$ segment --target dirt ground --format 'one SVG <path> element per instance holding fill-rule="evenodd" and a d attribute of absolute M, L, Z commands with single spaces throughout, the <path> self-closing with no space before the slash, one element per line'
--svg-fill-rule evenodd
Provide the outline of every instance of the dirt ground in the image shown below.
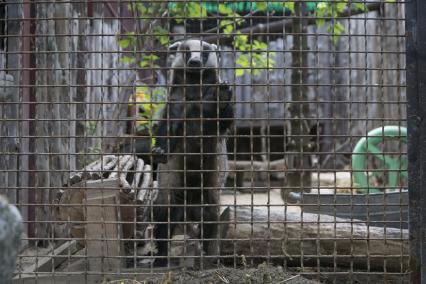
<path fill-rule="evenodd" d="M 318 282 L 309 280 L 296 274 L 285 273 L 281 267 L 260 266 L 255 269 L 239 269 L 225 268 L 199 271 L 171 272 L 155 277 L 148 278 L 144 281 L 126 280 L 117 280 L 106 283 L 111 284 L 155 284 L 159 283 L 164 284 L 202 284 L 252 284 L 260 283 L 287 284 L 309 284 L 320 283 Z"/>

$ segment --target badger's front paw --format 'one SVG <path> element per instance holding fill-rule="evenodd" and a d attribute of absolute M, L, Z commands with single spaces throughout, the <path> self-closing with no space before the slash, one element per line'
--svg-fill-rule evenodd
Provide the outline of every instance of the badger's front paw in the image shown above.
<path fill-rule="evenodd" d="M 232 99 L 233 94 L 232 89 L 228 82 L 226 81 L 219 84 L 219 98 L 221 102 L 230 102 Z"/>
<path fill-rule="evenodd" d="M 168 159 L 167 155 L 164 150 L 160 147 L 153 147 L 151 151 L 153 157 L 153 161 L 157 163 L 167 163 Z"/>

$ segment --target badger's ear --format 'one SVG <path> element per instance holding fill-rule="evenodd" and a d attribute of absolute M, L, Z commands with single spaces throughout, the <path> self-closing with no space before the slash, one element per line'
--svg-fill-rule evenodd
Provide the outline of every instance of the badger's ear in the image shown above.
<path fill-rule="evenodd" d="M 181 42 L 176 42 L 169 46 L 168 51 L 170 53 L 175 53 L 179 48 L 181 44 Z"/>
<path fill-rule="evenodd" d="M 217 45 L 215 44 L 211 44 L 212 47 L 214 51 L 217 51 L 218 49 Z"/>

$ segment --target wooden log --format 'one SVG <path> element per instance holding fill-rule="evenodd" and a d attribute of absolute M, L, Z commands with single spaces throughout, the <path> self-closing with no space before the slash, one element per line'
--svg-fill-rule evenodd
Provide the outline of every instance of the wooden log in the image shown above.
<path fill-rule="evenodd" d="M 143 169 L 143 180 L 141 185 L 137 194 L 137 200 L 141 202 L 144 202 L 146 195 L 150 190 L 153 181 L 152 179 L 153 177 L 152 173 L 152 169 L 150 165 L 145 165 Z"/>
<path fill-rule="evenodd" d="M 145 196 L 139 196 L 138 204 L 149 204 L 150 200 L 156 196 L 156 189 L 152 192 L 153 178 L 151 166 L 145 164 L 143 160 L 133 155 L 124 155 L 120 156 L 108 155 L 91 163 L 72 176 L 68 182 L 72 187 L 62 192 L 58 199 L 58 206 L 57 211 L 62 222 L 57 224 L 55 231 L 58 236 L 64 237 L 68 237 L 65 232 L 71 232 L 72 237 L 80 239 L 78 243 L 83 246 L 85 245 L 83 241 L 86 234 L 85 229 L 85 225 L 84 206 L 83 201 L 86 197 L 87 192 L 95 190 L 95 191 L 109 183 L 113 191 L 119 192 L 119 204 L 124 206 L 120 206 L 119 215 L 119 222 L 123 222 L 122 226 L 123 237 L 127 239 L 135 237 L 134 223 L 136 212 L 138 216 L 145 215 L 140 213 L 148 207 L 140 208 L 135 203 L 138 193 L 149 194 Z M 144 216 L 141 221 L 147 221 L 149 216 Z M 142 232 L 146 230 L 146 226 L 143 226 Z M 94 171 L 97 175 L 89 174 Z M 129 171 L 133 168 L 137 172 Z M 101 181 L 99 177 L 105 177 Z"/>
<path fill-rule="evenodd" d="M 83 180 L 95 180 L 101 178 L 104 171 L 108 171 L 117 165 L 118 158 L 112 155 L 107 155 L 93 162 L 86 166 L 82 170 L 71 175 L 69 180 L 69 184 L 72 185 L 80 182 Z"/>
<path fill-rule="evenodd" d="M 137 166 L 137 160 L 138 160 L 136 156 L 130 156 L 132 157 L 128 160 L 127 161 L 121 170 L 121 171 L 119 174 L 120 186 L 124 192 L 128 193 L 130 192 L 132 188 L 126 179 L 129 171 L 132 168 L 136 168 Z"/>
<path fill-rule="evenodd" d="M 119 176 L 119 175 L 128 164 L 130 162 L 135 159 L 132 159 L 133 156 L 129 155 L 124 155 L 119 158 L 117 164 L 114 168 L 112 173 L 110 174 L 109 178 L 115 178 Z"/>
<path fill-rule="evenodd" d="M 83 202 L 86 197 L 87 192 L 92 191 L 98 192 L 102 189 L 104 193 L 108 193 L 109 190 L 119 193 L 119 203 L 115 203 L 126 206 L 120 206 L 120 213 L 123 231 L 124 238 L 132 238 L 134 234 L 133 232 L 134 228 L 133 221 L 134 221 L 135 213 L 134 207 L 128 205 L 134 202 L 128 195 L 120 191 L 118 178 L 113 179 L 108 179 L 92 181 L 87 181 L 76 184 L 72 187 L 64 191 L 59 202 L 59 220 L 63 222 L 70 229 L 71 237 L 82 239 L 85 237 L 85 206 Z M 79 241 L 79 244 L 84 245 L 83 241 Z M 68 237 L 70 236 L 64 235 L 61 237 Z M 69 231 L 66 229 L 62 231 Z"/>
<path fill-rule="evenodd" d="M 408 268 L 409 252 L 408 230 L 392 228 L 369 227 L 361 221 L 336 218 L 332 216 L 295 212 L 285 212 L 283 207 L 259 207 L 240 206 L 230 208 L 230 220 L 226 230 L 226 238 L 221 241 L 221 251 L 220 255 L 225 256 L 243 255 L 247 258 L 262 259 L 268 258 L 292 261 L 299 265 L 301 261 L 315 266 L 318 260 L 322 266 L 333 265 L 335 261 L 339 266 L 348 266 L 352 264 L 357 268 L 368 268 L 383 271 L 405 272 Z"/>
<path fill-rule="evenodd" d="M 158 182 L 153 181 L 151 186 L 147 187 L 141 186 L 137 195 L 137 204 L 138 204 L 136 220 L 137 220 L 136 227 L 136 237 L 139 239 L 143 239 L 148 240 L 153 238 L 153 234 L 154 226 L 149 224 L 152 220 L 151 209 L 150 204 L 154 204 L 158 196 Z M 157 253 L 156 244 L 150 241 L 143 241 L 138 244 L 137 253 L 139 255 L 151 255 Z M 143 169 L 148 170 L 145 174 L 149 173 L 152 169 L 149 167 Z M 144 179 L 145 182 L 145 176 Z"/>
<path fill-rule="evenodd" d="M 132 188 L 135 189 L 139 186 L 141 175 L 142 177 L 142 173 L 144 165 L 144 161 L 142 159 L 138 159 L 136 165 L 135 172 L 135 176 L 132 184 Z"/>
<path fill-rule="evenodd" d="M 100 189 L 91 189 L 86 191 L 86 197 L 85 201 L 86 211 L 86 246 L 90 271 L 119 271 L 122 263 L 119 257 L 124 254 L 121 242 L 123 235 L 119 225 L 119 208 L 118 204 L 120 199 L 118 190 L 119 184 L 118 179 L 100 182 L 96 182 L 96 186 Z"/>

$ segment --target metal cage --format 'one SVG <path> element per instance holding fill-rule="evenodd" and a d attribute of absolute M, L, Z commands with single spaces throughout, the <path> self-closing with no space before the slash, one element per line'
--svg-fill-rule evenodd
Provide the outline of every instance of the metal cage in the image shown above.
<path fill-rule="evenodd" d="M 350 0 L 330 1 L 168 1 L 154 0 L 58 1 L 0 0 L 0 225 L 0 249 L 5 251 L 0 258 L 0 282 L 25 283 L 278 283 L 421 283 L 422 206 L 422 123 L 421 75 L 424 32 L 421 17 L 426 8 L 421 1 Z"/>

